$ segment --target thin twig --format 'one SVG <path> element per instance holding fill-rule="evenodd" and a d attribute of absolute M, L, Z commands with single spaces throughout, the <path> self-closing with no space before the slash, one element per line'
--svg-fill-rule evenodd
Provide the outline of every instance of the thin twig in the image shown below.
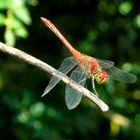
<path fill-rule="evenodd" d="M 71 79 L 62 73 L 58 71 L 49 65 L 42 61 L 22 51 L 5 44 L 1 42 L 0 43 L 0 51 L 4 52 L 19 58 L 26 62 L 35 66 L 44 71 L 49 73 L 54 76 L 55 76 L 60 79 L 64 82 L 70 86 L 74 89 L 81 93 L 98 106 L 99 106 L 102 111 L 108 111 L 109 107 L 100 99 L 95 95 L 94 95 L 88 90 Z"/>

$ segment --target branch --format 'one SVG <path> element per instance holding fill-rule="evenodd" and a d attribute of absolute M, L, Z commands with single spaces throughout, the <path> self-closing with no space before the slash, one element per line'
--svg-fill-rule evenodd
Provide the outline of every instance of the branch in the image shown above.
<path fill-rule="evenodd" d="M 49 65 L 42 61 L 22 51 L 5 44 L 4 44 L 0 42 L 0 51 L 4 52 L 19 58 L 27 62 L 28 63 L 33 65 L 44 71 L 49 73 L 54 76 L 55 76 L 60 79 L 64 82 L 70 86 L 74 89 L 81 93 L 85 96 L 90 100 L 96 104 L 102 111 L 108 111 L 109 107 L 101 100 L 95 95 L 91 92 L 68 77 L 62 73 L 58 71 Z"/>

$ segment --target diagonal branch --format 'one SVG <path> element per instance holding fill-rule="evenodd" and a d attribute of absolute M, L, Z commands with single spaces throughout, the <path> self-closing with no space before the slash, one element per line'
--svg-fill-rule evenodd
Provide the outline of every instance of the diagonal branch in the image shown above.
<path fill-rule="evenodd" d="M 64 82 L 69 85 L 76 90 L 81 93 L 98 106 L 99 106 L 102 111 L 108 111 L 109 107 L 100 99 L 95 95 L 93 94 L 88 90 L 71 79 L 62 73 L 58 71 L 49 65 L 42 61 L 22 51 L 5 44 L 1 42 L 0 43 L 0 51 L 1 51 L 8 54 L 12 55 L 21 59 L 26 62 L 35 66 L 44 71 L 49 73 L 54 76 L 55 76 L 60 79 Z"/>

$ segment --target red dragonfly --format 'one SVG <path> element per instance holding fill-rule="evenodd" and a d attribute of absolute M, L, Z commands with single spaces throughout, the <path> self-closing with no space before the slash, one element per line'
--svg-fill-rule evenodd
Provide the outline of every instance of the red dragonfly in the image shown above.
<path fill-rule="evenodd" d="M 71 53 L 74 56 L 65 59 L 60 66 L 58 70 L 65 74 L 69 73 L 72 69 L 73 71 L 70 76 L 71 79 L 75 80 L 75 81 L 83 86 L 84 86 L 86 81 L 88 77 L 91 77 L 92 79 L 92 86 L 94 91 L 97 96 L 98 94 L 95 88 L 95 81 L 99 84 L 103 84 L 107 82 L 109 77 L 110 76 L 116 80 L 126 83 L 134 83 L 136 80 L 136 76 L 127 72 L 123 71 L 119 69 L 114 66 L 114 62 L 107 60 L 98 59 L 87 55 L 80 52 L 73 48 L 72 46 L 65 38 L 55 26 L 48 19 L 41 17 L 42 22 L 51 30 L 55 33 L 55 34 L 62 42 L 67 48 Z M 73 109 L 78 106 L 82 98 L 82 94 L 79 92 L 75 90 L 68 85 L 66 87 L 65 94 L 65 98 L 66 104 L 69 109 Z M 61 79 L 59 79 L 53 76 L 50 81 L 48 86 L 46 88 L 42 96 L 46 95 Z"/>

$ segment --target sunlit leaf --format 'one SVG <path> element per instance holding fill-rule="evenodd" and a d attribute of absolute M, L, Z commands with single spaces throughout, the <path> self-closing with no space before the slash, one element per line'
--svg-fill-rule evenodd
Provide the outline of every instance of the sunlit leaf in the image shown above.
<path fill-rule="evenodd" d="M 23 38 L 27 38 L 28 37 L 28 33 L 25 27 L 23 27 L 18 29 L 15 31 L 15 33 L 16 35 Z"/>
<path fill-rule="evenodd" d="M 130 14 L 128 13 L 132 10 L 133 6 L 131 2 L 122 2 L 124 3 L 120 4 L 119 8 L 119 12 L 123 15 L 125 15 Z"/>
<path fill-rule="evenodd" d="M 6 0 L 2 0 L 4 1 L 0 1 L 0 9 L 6 9 L 8 4 L 8 1 Z"/>
<path fill-rule="evenodd" d="M 25 4 L 25 1 L 23 0 L 7 0 L 8 2 L 8 9 L 11 9 L 13 11 L 17 9 L 19 7 Z M 10 3 L 10 4 L 9 5 L 9 3 Z"/>
<path fill-rule="evenodd" d="M 4 35 L 4 40 L 5 38 L 6 43 L 8 43 L 8 44 L 13 46 L 15 43 L 16 39 L 13 31 L 7 28 Z"/>
<path fill-rule="evenodd" d="M 0 9 L 12 9 L 10 8 L 15 7 L 15 2 L 18 1 L 23 1 L 21 0 L 1 0 L 0 3 Z M 17 5 L 16 4 L 16 6 L 17 6 Z"/>
<path fill-rule="evenodd" d="M 19 6 L 21 7 L 16 7 L 18 8 L 14 9 L 14 11 L 13 11 L 17 18 L 19 19 L 26 24 L 29 25 L 31 24 L 31 19 L 28 9 L 24 6 Z"/>
<path fill-rule="evenodd" d="M 28 36 L 28 32 L 25 27 L 23 23 L 16 18 L 14 18 L 13 21 L 12 26 L 16 35 L 23 38 L 27 38 Z"/>

